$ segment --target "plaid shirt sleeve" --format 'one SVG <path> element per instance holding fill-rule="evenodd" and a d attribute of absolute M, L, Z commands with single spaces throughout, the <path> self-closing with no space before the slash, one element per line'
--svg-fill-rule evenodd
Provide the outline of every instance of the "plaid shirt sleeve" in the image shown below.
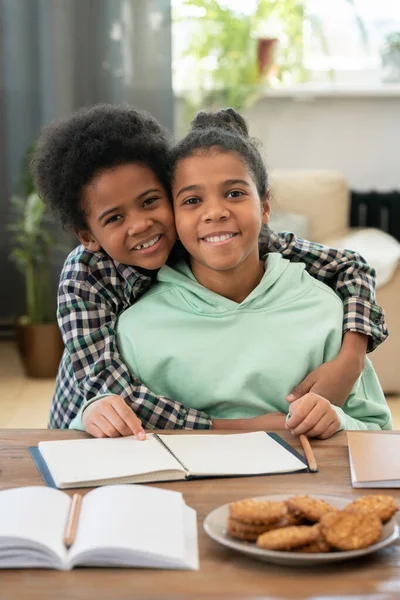
<path fill-rule="evenodd" d="M 65 345 L 65 351 L 60 368 L 50 419 L 50 427 L 66 428 L 78 412 L 84 402 L 99 395 L 121 395 L 141 420 L 145 428 L 178 428 L 201 429 L 211 428 L 211 418 L 203 412 L 185 408 L 182 404 L 164 397 L 156 396 L 145 386 L 131 375 L 121 358 L 116 344 L 115 327 L 118 315 L 149 287 L 150 280 L 136 273 L 133 285 L 128 285 L 127 281 L 115 275 L 115 265 L 111 259 L 104 257 L 101 261 L 97 261 L 95 270 L 83 261 L 71 260 L 66 262 L 61 276 L 58 301 L 58 320 Z M 127 285 L 132 297 L 128 298 Z"/>
<path fill-rule="evenodd" d="M 314 277 L 330 286 L 342 299 L 344 306 L 344 314 L 343 331 L 355 331 L 369 336 L 368 352 L 372 351 L 388 337 L 388 332 L 385 322 L 383 309 L 376 304 L 375 293 L 375 270 L 366 263 L 362 256 L 355 252 L 348 250 L 339 250 L 298 238 L 292 233 L 286 232 L 277 234 L 266 227 L 260 237 L 260 253 L 273 252 L 280 252 L 291 261 L 304 262 L 309 273 Z"/>

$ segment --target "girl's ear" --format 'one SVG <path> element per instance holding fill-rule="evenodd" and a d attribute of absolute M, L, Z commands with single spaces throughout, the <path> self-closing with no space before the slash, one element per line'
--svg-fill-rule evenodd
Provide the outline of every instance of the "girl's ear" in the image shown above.
<path fill-rule="evenodd" d="M 87 230 L 83 230 L 81 231 L 75 232 L 78 238 L 82 245 L 83 245 L 89 250 L 93 252 L 97 252 L 101 250 L 101 246 L 100 245 L 91 233 L 91 232 Z"/>
<path fill-rule="evenodd" d="M 269 222 L 271 209 L 270 205 L 269 196 L 269 192 L 268 190 L 263 201 L 262 202 L 262 222 L 263 224 L 267 224 Z"/>

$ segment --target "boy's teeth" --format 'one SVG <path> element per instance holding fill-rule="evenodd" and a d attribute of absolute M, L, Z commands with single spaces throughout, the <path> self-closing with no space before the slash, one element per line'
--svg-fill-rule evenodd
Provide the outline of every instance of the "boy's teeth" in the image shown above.
<path fill-rule="evenodd" d="M 148 242 L 138 246 L 134 247 L 135 250 L 139 250 L 147 248 L 152 246 L 159 241 L 159 240 L 161 236 L 160 235 L 156 237 Z"/>
<path fill-rule="evenodd" d="M 234 232 L 229 234 L 226 234 L 218 236 L 205 237 L 204 239 L 208 242 L 214 243 L 226 240 L 235 236 Z"/>

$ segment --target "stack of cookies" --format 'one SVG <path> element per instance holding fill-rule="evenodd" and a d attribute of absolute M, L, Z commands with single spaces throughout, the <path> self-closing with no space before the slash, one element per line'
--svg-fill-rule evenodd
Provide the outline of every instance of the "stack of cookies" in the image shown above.
<path fill-rule="evenodd" d="M 339 510 L 323 500 L 302 495 L 292 497 L 285 501 L 276 501 L 247 499 L 232 503 L 230 507 L 227 528 L 228 535 L 239 540 L 250 542 L 256 542 L 258 547 L 271 550 L 317 553 L 335 550 L 354 550 L 368 547 L 378 541 L 382 533 L 382 524 L 391 519 L 398 509 L 397 500 L 390 496 L 378 495 L 364 496 L 347 505 L 344 510 Z"/>

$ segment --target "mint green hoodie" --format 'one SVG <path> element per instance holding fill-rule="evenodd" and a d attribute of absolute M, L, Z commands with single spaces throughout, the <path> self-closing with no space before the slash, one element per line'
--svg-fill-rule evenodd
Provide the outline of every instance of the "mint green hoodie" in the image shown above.
<path fill-rule="evenodd" d="M 265 273 L 260 283 L 240 305 L 207 289 L 198 282 L 185 262 L 180 263 L 173 269 L 166 265 L 159 271 L 157 284 L 118 319 L 117 335 L 120 351 L 129 369 L 157 395 L 165 396 L 207 413 L 213 418 L 231 419 L 252 417 L 272 411 L 288 412 L 287 393 L 309 373 L 323 363 L 336 357 L 341 347 L 342 337 L 343 304 L 331 289 L 308 274 L 301 263 L 291 263 L 279 254 L 268 254 Z M 335 407 L 340 419 L 342 429 L 391 429 L 391 417 L 381 387 L 369 359 L 343 409 Z"/>
<path fill-rule="evenodd" d="M 182 261 L 173 269 L 166 265 L 159 271 L 157 284 L 120 316 L 117 325 L 117 338 L 121 353 L 129 369 L 155 394 L 168 397 L 189 407 L 206 412 L 213 418 L 233 419 L 253 417 L 272 411 L 288 412 L 287 393 L 309 373 L 323 363 L 336 357 L 341 347 L 342 337 L 343 304 L 331 289 L 308 274 L 302 263 L 291 263 L 278 253 L 272 253 L 267 256 L 265 273 L 260 283 L 240 305 L 207 289 L 196 280 L 187 264 Z M 342 410 L 335 406 L 343 429 L 391 429 L 391 417 L 381 387 L 369 359 Z M 69 427 L 82 429 L 80 412 Z"/>

